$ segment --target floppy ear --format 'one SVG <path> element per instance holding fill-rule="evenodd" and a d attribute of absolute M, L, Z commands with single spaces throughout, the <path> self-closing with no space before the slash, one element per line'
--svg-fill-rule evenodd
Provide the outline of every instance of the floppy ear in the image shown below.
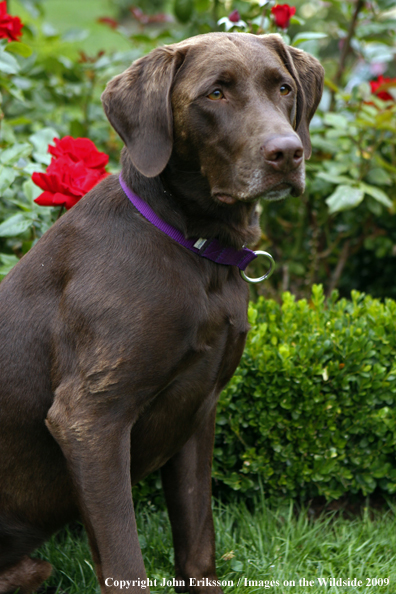
<path fill-rule="evenodd" d="M 159 174 L 165 167 L 171 155 L 173 139 L 173 120 L 170 94 L 174 77 L 184 58 L 182 51 L 169 47 L 157 48 L 145 56 L 137 60 L 123 73 L 117 76 L 109 82 L 101 97 L 105 113 L 111 124 L 124 142 L 128 151 L 133 164 L 145 177 L 153 177 Z"/>
<path fill-rule="evenodd" d="M 296 81 L 298 89 L 297 99 L 296 130 L 303 144 L 305 158 L 308 159 L 311 155 L 311 145 L 309 131 L 309 124 L 317 108 L 322 96 L 324 76 L 324 69 L 317 59 L 302 50 L 293 47 L 287 46 L 286 49 L 289 59 L 286 64 L 286 66 Z"/>

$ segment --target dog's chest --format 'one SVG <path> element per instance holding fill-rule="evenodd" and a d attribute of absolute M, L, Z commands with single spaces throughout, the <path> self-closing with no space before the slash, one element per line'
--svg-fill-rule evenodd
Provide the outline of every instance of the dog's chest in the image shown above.
<path fill-rule="evenodd" d="M 205 423 L 216 404 L 219 394 L 234 373 L 243 351 L 247 331 L 246 306 L 245 293 L 237 293 L 216 296 L 206 304 L 204 316 L 201 307 L 197 305 L 191 310 L 190 329 L 185 348 L 179 352 L 178 360 L 174 367 L 167 384 L 161 389 L 133 427 L 131 435 L 131 466 L 133 483 L 163 465 L 173 454 L 177 452 L 202 423 Z"/>

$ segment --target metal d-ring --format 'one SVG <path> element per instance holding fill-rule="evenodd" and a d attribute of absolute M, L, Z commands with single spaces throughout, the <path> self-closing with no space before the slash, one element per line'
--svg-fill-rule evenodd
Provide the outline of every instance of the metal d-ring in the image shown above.
<path fill-rule="evenodd" d="M 256 278 L 251 278 L 247 276 L 243 270 L 240 270 L 241 277 L 247 282 L 252 283 L 258 283 L 267 279 L 271 276 L 275 268 L 275 262 L 272 256 L 268 252 L 262 251 L 255 251 L 256 257 L 261 255 L 266 257 L 270 262 L 270 267 L 266 274 L 260 277 Z"/>

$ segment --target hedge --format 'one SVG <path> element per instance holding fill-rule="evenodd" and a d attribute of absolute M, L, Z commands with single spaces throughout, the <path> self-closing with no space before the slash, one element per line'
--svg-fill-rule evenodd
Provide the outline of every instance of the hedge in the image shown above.
<path fill-rule="evenodd" d="M 283 293 L 283 304 L 261 298 L 249 306 L 249 320 L 252 326 L 239 368 L 219 400 L 213 472 L 217 493 L 238 490 L 249 496 L 259 489 L 260 483 L 267 497 L 272 498 L 282 496 L 307 498 L 322 494 L 328 499 L 338 498 L 346 492 L 368 494 L 378 487 L 386 493 L 396 493 L 396 302 L 388 299 L 383 302 L 352 291 L 352 300 L 338 299 L 335 291 L 326 303 L 321 286 L 314 285 L 310 302 L 304 299 L 296 301 L 290 293 Z"/>

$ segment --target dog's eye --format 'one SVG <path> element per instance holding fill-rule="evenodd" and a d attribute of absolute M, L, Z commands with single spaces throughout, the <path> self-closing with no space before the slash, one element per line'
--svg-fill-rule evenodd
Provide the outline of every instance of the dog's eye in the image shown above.
<path fill-rule="evenodd" d="M 219 89 L 215 89 L 214 91 L 210 93 L 207 97 L 212 100 L 219 100 L 223 98 L 224 98 L 224 96 L 223 92 Z"/>
<path fill-rule="evenodd" d="M 280 88 L 280 94 L 284 96 L 288 95 L 291 91 L 292 90 L 290 86 L 286 84 L 282 84 Z"/>

